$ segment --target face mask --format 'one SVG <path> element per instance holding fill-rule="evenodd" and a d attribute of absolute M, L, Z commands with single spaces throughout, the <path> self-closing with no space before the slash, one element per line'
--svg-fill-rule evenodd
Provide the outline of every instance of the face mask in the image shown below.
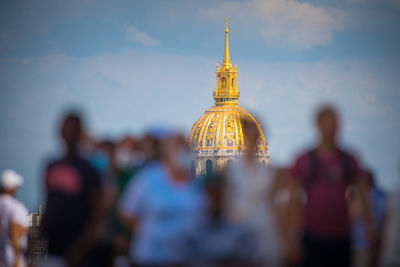
<path fill-rule="evenodd" d="M 123 169 L 128 168 L 132 166 L 133 157 L 131 152 L 129 149 L 125 148 L 119 148 L 116 152 L 115 156 L 117 167 Z"/>
<path fill-rule="evenodd" d="M 106 153 L 105 153 L 101 151 L 96 151 L 98 152 L 95 152 L 91 160 L 92 165 L 96 168 L 95 169 L 99 171 L 100 172 L 106 172 L 109 167 L 110 163 L 110 161 Z"/>
<path fill-rule="evenodd" d="M 116 152 L 115 156 L 117 167 L 121 169 L 127 169 L 132 167 L 139 166 L 144 163 L 144 155 L 142 152 L 138 151 L 139 152 L 134 152 L 129 149 L 125 148 L 119 148 Z"/>

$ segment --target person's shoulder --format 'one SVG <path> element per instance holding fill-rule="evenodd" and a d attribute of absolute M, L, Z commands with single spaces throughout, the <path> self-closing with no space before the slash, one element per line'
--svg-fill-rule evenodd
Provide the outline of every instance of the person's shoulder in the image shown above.
<path fill-rule="evenodd" d="M 97 180 L 101 180 L 100 175 L 97 169 L 90 162 L 90 161 L 80 156 L 75 156 L 75 157 L 68 159 L 65 160 L 65 164 L 69 164 L 72 166 L 76 169 L 87 178 L 92 178 Z"/>
<path fill-rule="evenodd" d="M 90 162 L 90 161 L 80 156 L 77 156 L 72 159 L 73 164 L 77 164 L 81 167 L 85 168 L 91 171 L 96 171 L 96 168 Z"/>
<path fill-rule="evenodd" d="M 62 157 L 55 157 L 57 158 L 53 158 L 47 161 L 47 165 L 46 163 L 47 169 L 48 169 L 54 166 L 56 166 L 60 164 L 63 164 L 64 162 L 64 158 Z"/>
<path fill-rule="evenodd" d="M 307 160 L 311 157 L 315 155 L 317 155 L 317 148 L 315 147 L 306 147 L 308 148 L 304 148 L 296 153 L 295 158 L 295 159 L 300 160 Z"/>
<path fill-rule="evenodd" d="M 21 201 L 17 200 L 15 201 L 17 201 L 16 205 L 21 212 L 27 214 L 28 214 L 28 210 L 27 208 Z"/>
<path fill-rule="evenodd" d="M 306 165 L 311 161 L 313 157 L 317 157 L 316 149 L 314 148 L 306 148 L 308 149 L 304 149 L 297 153 L 295 157 L 293 158 L 295 159 L 294 161 L 295 165 Z"/>
<path fill-rule="evenodd" d="M 47 164 L 48 168 L 49 168 L 60 165 L 67 165 L 72 166 L 79 169 L 83 168 L 88 169 L 94 169 L 94 168 L 91 163 L 87 160 L 79 156 L 74 156 L 70 157 L 59 157 L 48 162 L 50 163 Z"/>
<path fill-rule="evenodd" d="M 158 162 L 152 162 L 147 164 L 138 170 L 137 175 L 140 176 L 144 176 L 142 175 L 148 176 L 153 174 L 158 173 L 162 171 L 162 167 L 160 163 Z"/>
<path fill-rule="evenodd" d="M 340 157 L 345 161 L 350 162 L 351 167 L 357 171 L 358 172 L 360 172 L 360 165 L 361 159 L 357 152 L 354 150 L 347 148 L 339 148 L 338 151 Z"/>
<path fill-rule="evenodd" d="M 154 162 L 147 164 L 138 170 L 137 174 L 135 176 L 135 181 L 142 182 L 150 182 L 155 179 L 159 177 L 163 174 L 163 169 L 161 163 L 157 162 Z"/>
<path fill-rule="evenodd" d="M 350 160 L 358 162 L 359 157 L 360 158 L 357 152 L 354 150 L 350 148 L 339 147 L 337 150 L 339 153 L 341 155 L 349 158 Z"/>
<path fill-rule="evenodd" d="M 11 199 L 10 202 L 12 204 L 14 212 L 21 214 L 23 214 L 28 215 L 28 211 L 26 207 L 22 202 L 17 199 L 13 197 L 14 198 L 9 198 Z"/>
<path fill-rule="evenodd" d="M 239 157 L 238 159 L 230 161 L 227 166 L 226 168 L 232 173 L 236 173 L 241 171 L 241 170 L 245 169 L 246 163 L 244 157 Z"/>
<path fill-rule="evenodd" d="M 147 191 L 149 187 L 152 188 L 158 182 L 157 180 L 160 175 L 162 175 L 161 170 L 161 165 L 156 162 L 152 163 L 150 163 L 140 168 L 133 178 L 129 181 L 124 191 L 124 195 L 138 194 L 136 193 L 140 191 L 142 195 L 142 193 Z"/>

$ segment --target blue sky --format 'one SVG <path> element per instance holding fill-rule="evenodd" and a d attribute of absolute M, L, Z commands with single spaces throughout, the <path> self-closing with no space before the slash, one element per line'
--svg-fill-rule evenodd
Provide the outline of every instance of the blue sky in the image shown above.
<path fill-rule="evenodd" d="M 17 196 L 32 210 L 43 200 L 41 183 L 42 173 L 46 160 L 57 153 L 59 142 L 56 135 L 57 120 L 64 110 L 72 106 L 84 111 L 91 131 L 98 137 L 117 136 L 127 133 L 139 134 L 151 125 L 159 123 L 174 125 L 188 132 L 192 124 L 205 110 L 213 105 L 212 96 L 215 84 L 215 64 L 222 62 L 225 16 L 229 17 L 231 62 L 238 64 L 238 88 L 241 94 L 240 104 L 261 119 L 265 127 L 273 164 L 282 165 L 290 164 L 297 153 L 312 144 L 314 133 L 312 115 L 316 107 L 325 101 L 339 106 L 343 123 L 342 142 L 360 156 L 362 164 L 373 168 L 377 173 L 380 185 L 389 190 L 399 185 L 400 137 L 400 0 L 382 0 L 300 1 L 296 0 L 210 1 L 108 1 L 83 0 L 17 1 L 0 1 L 0 169 L 12 168 L 24 175 L 26 182 Z"/>

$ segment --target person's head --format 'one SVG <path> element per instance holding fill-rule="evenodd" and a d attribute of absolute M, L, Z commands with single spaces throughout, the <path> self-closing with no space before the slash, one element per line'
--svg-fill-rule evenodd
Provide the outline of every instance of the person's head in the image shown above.
<path fill-rule="evenodd" d="M 132 151 L 137 149 L 137 141 L 134 137 L 129 135 L 124 135 L 116 144 L 116 148 L 118 149 L 122 149 Z"/>
<path fill-rule="evenodd" d="M 78 113 L 68 113 L 64 118 L 61 125 L 60 133 L 63 140 L 66 146 L 68 154 L 69 153 L 76 153 L 80 141 L 83 133 L 80 117 Z"/>
<path fill-rule="evenodd" d="M 98 161 L 97 163 L 100 170 L 107 170 L 111 172 L 113 174 L 115 174 L 116 170 L 115 153 L 115 144 L 112 140 L 108 139 L 106 139 L 101 141 L 96 144 L 96 157 Z"/>
<path fill-rule="evenodd" d="M 256 152 L 258 143 L 260 138 L 260 132 L 258 126 L 255 121 L 250 119 L 251 118 L 244 118 L 242 119 L 241 120 L 241 124 L 242 126 L 245 144 L 249 153 L 253 154 Z"/>
<path fill-rule="evenodd" d="M 131 136 L 125 136 L 117 142 L 114 153 L 116 166 L 120 169 L 127 169 L 131 168 L 134 163 L 134 155 L 140 153 L 140 154 L 143 152 L 139 151 L 139 146 L 136 140 Z"/>
<path fill-rule="evenodd" d="M 160 159 L 160 140 L 154 136 L 150 133 L 146 133 L 143 137 L 140 143 L 140 146 L 145 158 L 145 161 L 149 162 Z"/>
<path fill-rule="evenodd" d="M 175 173 L 184 177 L 190 177 L 190 160 L 191 160 L 186 141 L 183 135 L 174 133 L 171 134 L 165 137 L 161 142 L 161 161 L 168 166 L 169 169 Z"/>
<path fill-rule="evenodd" d="M 115 149 L 116 147 L 115 143 L 111 140 L 110 139 L 106 139 L 101 141 L 97 144 L 97 149 L 105 153 L 111 158 L 113 158 Z"/>
<path fill-rule="evenodd" d="M 0 193 L 3 193 L 8 194 L 13 196 L 15 195 L 17 190 L 23 183 L 23 177 L 14 171 L 12 170 L 6 170 L 2 172 L 0 179 Z"/>
<path fill-rule="evenodd" d="M 323 106 L 317 111 L 315 119 L 316 124 L 319 135 L 320 141 L 323 144 L 336 145 L 336 139 L 339 126 L 339 121 L 338 114 L 335 108 L 331 106 Z"/>

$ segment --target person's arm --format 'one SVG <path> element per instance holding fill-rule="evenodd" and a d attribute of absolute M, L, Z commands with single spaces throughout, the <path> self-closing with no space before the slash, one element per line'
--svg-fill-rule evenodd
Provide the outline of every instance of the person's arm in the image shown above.
<path fill-rule="evenodd" d="M 300 202 L 299 193 L 300 187 L 295 179 L 290 174 L 290 170 L 282 168 L 276 170 L 273 178 L 273 182 L 270 188 L 269 197 L 269 201 L 274 213 L 276 220 L 277 229 L 286 250 L 286 260 L 291 264 L 295 264 L 299 262 L 301 257 L 301 251 L 298 238 L 298 234 L 300 231 L 301 219 L 299 218 L 301 201 Z"/>
<path fill-rule="evenodd" d="M 133 232 L 136 227 L 137 223 L 137 218 L 131 214 L 129 214 L 121 210 L 119 210 L 118 213 L 118 217 L 119 219 L 126 228 Z"/>
<path fill-rule="evenodd" d="M 297 263 L 301 260 L 301 249 L 299 241 L 299 235 L 301 230 L 302 224 L 301 208 L 302 204 L 299 194 L 301 187 L 298 181 L 291 177 L 288 180 L 288 186 L 289 194 L 288 207 L 287 228 L 285 232 L 285 241 L 287 245 L 288 249 L 288 257 L 290 262 Z"/>
<path fill-rule="evenodd" d="M 296 264 L 300 262 L 302 256 L 302 252 L 299 238 L 303 225 L 303 216 L 302 212 L 303 204 L 303 199 L 302 197 L 304 177 L 308 174 L 309 170 L 309 160 L 307 156 L 303 155 L 303 156 L 297 158 L 296 162 L 291 169 L 287 173 L 287 188 L 289 192 L 288 200 L 287 213 L 287 228 L 285 232 L 285 241 L 287 245 L 288 253 L 287 251 L 289 263 L 293 263 Z"/>
<path fill-rule="evenodd" d="M 10 237 L 12 245 L 15 255 L 15 265 L 13 266 L 18 267 L 19 265 L 19 259 L 21 255 L 20 243 L 20 239 L 24 236 L 26 235 L 27 229 L 26 227 L 21 225 L 18 223 L 13 221 L 11 224 L 10 231 Z"/>
<path fill-rule="evenodd" d="M 279 168 L 279 169 L 274 170 L 274 174 L 272 178 L 272 183 L 269 192 L 268 198 L 269 206 L 271 207 L 274 214 L 277 222 L 277 226 L 281 237 L 284 239 L 286 235 L 287 230 L 289 226 L 288 201 L 288 192 L 287 188 L 288 180 L 288 169 Z M 285 197 L 286 195 L 286 199 L 282 199 Z"/>
<path fill-rule="evenodd" d="M 356 185 L 359 189 L 360 191 L 360 195 L 362 214 L 363 218 L 365 222 L 366 230 L 366 234 L 369 241 L 373 243 L 375 238 L 374 232 L 373 229 L 373 219 L 371 205 L 368 192 L 368 186 L 364 177 L 360 176 L 356 181 Z"/>
<path fill-rule="evenodd" d="M 385 238 L 386 230 L 388 226 L 388 222 L 390 221 L 391 214 L 391 210 L 389 205 L 388 204 L 386 199 L 385 201 L 385 208 L 383 216 L 381 223 L 376 231 L 376 236 L 375 243 L 373 247 L 373 253 L 371 263 L 372 261 L 372 266 L 379 266 L 383 252 L 383 248 L 385 243 Z"/>
<path fill-rule="evenodd" d="M 75 242 L 71 245 L 65 256 L 69 266 L 76 266 L 82 259 L 85 254 L 90 250 L 103 229 L 108 209 L 108 206 L 106 194 L 107 194 L 104 189 L 100 189 L 92 192 L 90 196 L 90 202 L 92 210 L 92 216 L 91 216 Z"/>
<path fill-rule="evenodd" d="M 138 217 L 139 212 L 143 205 L 143 198 L 144 200 L 147 184 L 145 181 L 148 179 L 143 179 L 139 173 L 138 176 L 131 180 L 128 184 L 125 190 L 120 199 L 118 206 L 118 216 L 122 224 L 126 226 L 130 231 L 134 232 L 135 228 L 137 227 L 139 218 Z"/>

